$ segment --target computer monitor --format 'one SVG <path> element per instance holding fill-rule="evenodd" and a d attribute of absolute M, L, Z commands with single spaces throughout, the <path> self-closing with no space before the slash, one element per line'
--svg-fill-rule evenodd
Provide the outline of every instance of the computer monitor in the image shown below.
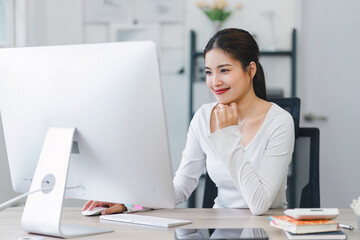
<path fill-rule="evenodd" d="M 66 187 L 75 187 L 65 191 L 65 196 L 78 199 L 93 200 L 141 205 L 152 208 L 174 208 L 175 202 L 171 166 L 163 101 L 158 60 L 154 43 L 147 41 L 36 47 L 0 49 L 0 107 L 6 146 L 13 188 L 18 192 L 28 192 L 31 184 L 32 191 L 41 188 L 40 184 L 55 184 L 54 190 L 65 177 Z M 60 191 L 49 199 L 50 193 L 37 193 L 28 197 L 23 216 L 23 228 L 25 215 L 35 213 L 28 207 L 30 199 L 34 197 L 31 204 L 37 208 L 41 206 L 38 202 L 61 198 L 61 207 L 63 196 Z M 68 158 L 70 154 L 70 163 L 58 163 L 60 158 Z M 36 167 L 40 157 L 42 162 L 41 166 Z M 52 172 L 60 172 L 59 177 Z M 34 186 L 36 175 L 38 183 Z M 50 212 L 54 206 L 48 206 Z"/>

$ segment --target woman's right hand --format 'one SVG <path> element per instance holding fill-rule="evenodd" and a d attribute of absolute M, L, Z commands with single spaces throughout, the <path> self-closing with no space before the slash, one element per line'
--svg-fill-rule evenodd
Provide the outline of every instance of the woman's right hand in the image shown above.
<path fill-rule="evenodd" d="M 105 215 L 115 213 L 121 213 L 127 210 L 127 209 L 124 204 L 114 203 L 102 202 L 89 200 L 84 206 L 82 210 L 82 211 L 87 210 L 92 210 L 96 207 L 103 207 L 108 208 L 101 212 L 101 215 Z"/>
<path fill-rule="evenodd" d="M 215 118 L 217 129 L 220 129 L 235 125 L 238 125 L 238 121 L 239 121 L 238 117 L 238 113 L 237 104 L 235 103 L 225 104 L 221 104 L 219 103 L 215 108 L 214 110 Z"/>

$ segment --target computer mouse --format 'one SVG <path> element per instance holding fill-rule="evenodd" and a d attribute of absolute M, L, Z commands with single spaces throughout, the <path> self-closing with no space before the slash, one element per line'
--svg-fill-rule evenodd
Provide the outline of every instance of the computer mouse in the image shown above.
<path fill-rule="evenodd" d="M 96 207 L 92 210 L 86 210 L 82 211 L 82 214 L 85 216 L 93 216 L 100 215 L 103 210 L 107 208 L 104 207 Z"/>

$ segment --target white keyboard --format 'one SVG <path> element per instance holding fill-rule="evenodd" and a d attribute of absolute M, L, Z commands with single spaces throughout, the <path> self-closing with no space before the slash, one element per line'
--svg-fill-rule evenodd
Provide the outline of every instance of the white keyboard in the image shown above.
<path fill-rule="evenodd" d="M 183 220 L 168 218 L 157 217 L 140 215 L 132 214 L 128 214 L 120 213 L 122 214 L 102 215 L 100 216 L 100 220 L 112 221 L 119 222 L 130 223 L 135 224 L 152 226 L 161 227 L 165 227 L 165 228 L 182 225 L 191 223 L 191 221 L 187 220 Z"/>

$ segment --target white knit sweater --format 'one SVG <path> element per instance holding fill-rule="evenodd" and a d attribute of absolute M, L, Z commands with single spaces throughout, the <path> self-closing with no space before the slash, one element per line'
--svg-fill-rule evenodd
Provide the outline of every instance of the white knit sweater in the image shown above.
<path fill-rule="evenodd" d="M 254 215 L 264 214 L 269 208 L 286 208 L 286 189 L 288 166 L 291 160 L 294 144 L 294 123 L 290 114 L 274 103 L 269 110 L 261 127 L 245 149 L 241 144 L 241 136 L 238 126 L 232 126 L 221 129 L 213 133 L 210 132 L 210 118 L 212 110 L 217 102 L 204 105 L 196 112 L 190 126 L 187 137 L 187 141 L 179 168 L 176 173 L 174 180 L 174 184 L 177 202 L 181 202 L 187 199 L 198 184 L 199 178 L 204 172 L 206 167 L 209 175 L 218 188 L 218 196 L 215 201 L 214 207 L 229 208 L 249 208 Z"/>

